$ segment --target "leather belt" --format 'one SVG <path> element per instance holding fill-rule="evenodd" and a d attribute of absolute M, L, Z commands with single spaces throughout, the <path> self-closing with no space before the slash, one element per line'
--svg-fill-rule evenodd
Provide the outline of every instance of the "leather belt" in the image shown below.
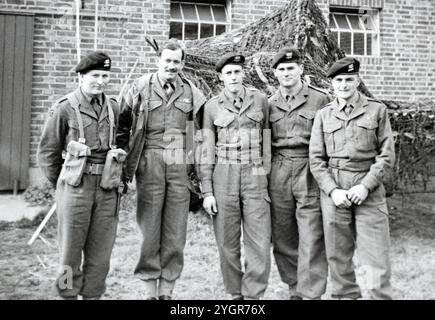
<path fill-rule="evenodd" d="M 104 164 L 88 163 L 87 162 L 85 169 L 84 174 L 93 175 L 101 175 L 103 171 L 104 167 Z"/>

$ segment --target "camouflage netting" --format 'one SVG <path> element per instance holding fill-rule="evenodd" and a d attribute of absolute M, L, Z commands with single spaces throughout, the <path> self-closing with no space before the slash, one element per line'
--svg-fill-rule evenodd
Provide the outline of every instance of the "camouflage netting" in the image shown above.
<path fill-rule="evenodd" d="M 203 39 L 186 43 L 186 60 L 185 73 L 191 79 L 210 97 L 217 94 L 222 88 L 214 68 L 216 61 L 224 54 L 231 51 L 241 53 L 246 56 L 246 84 L 257 88 L 270 95 L 276 90 L 278 84 L 273 76 L 270 66 L 273 55 L 283 46 L 293 46 L 298 48 L 305 57 L 305 79 L 318 87 L 330 90 L 330 85 L 325 73 L 334 61 L 345 56 L 343 51 L 339 49 L 335 40 L 332 36 L 322 13 L 313 0 L 295 0 L 259 20 L 244 27 L 213 38 Z M 435 107 L 435 101 L 404 102 L 394 101 L 383 101 L 389 108 L 396 144 L 396 164 L 386 186 L 390 193 L 394 191 L 407 192 L 435 191 L 435 185 L 431 186 L 431 178 L 435 174 L 430 167 L 435 155 L 434 115 Z M 373 97 L 363 83 L 359 89 L 368 96 Z"/>

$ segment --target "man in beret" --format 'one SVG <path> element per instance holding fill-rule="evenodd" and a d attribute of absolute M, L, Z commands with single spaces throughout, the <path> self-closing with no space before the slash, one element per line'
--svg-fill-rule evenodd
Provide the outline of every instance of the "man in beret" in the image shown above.
<path fill-rule="evenodd" d="M 199 170 L 204 198 L 203 206 L 208 214 L 212 216 L 225 290 L 236 300 L 261 298 L 266 290 L 270 268 L 270 239 L 271 235 L 270 216 L 270 200 L 267 189 L 267 174 L 270 167 L 270 135 L 267 134 L 268 124 L 267 97 L 257 90 L 243 86 L 244 73 L 243 68 L 245 57 L 239 54 L 228 53 L 219 60 L 216 67 L 220 79 L 224 85 L 224 89 L 219 95 L 212 98 L 205 104 L 202 126 L 202 150 L 199 166 Z M 243 240 L 245 252 L 244 271 L 241 265 L 241 229 L 243 229 Z"/>
<path fill-rule="evenodd" d="M 108 98 L 104 92 L 110 80 L 111 59 L 106 53 L 96 51 L 82 58 L 75 70 L 80 76 L 80 87 L 54 104 L 50 111 L 38 148 L 38 161 L 40 167 L 48 179 L 56 188 L 56 209 L 58 217 L 58 233 L 60 252 L 60 268 L 56 279 L 55 286 L 60 297 L 66 299 L 77 299 L 78 295 L 86 299 L 99 299 L 106 290 L 105 280 L 109 270 L 110 258 L 115 239 L 118 220 L 119 195 L 116 189 L 107 190 L 100 187 L 101 179 L 107 153 L 114 146 L 119 113 L 119 107 L 116 101 Z M 74 161 L 84 164 L 81 168 L 74 168 Z M 65 164 L 62 156 L 62 152 L 66 153 Z M 76 184 L 71 178 L 77 178 Z"/>
<path fill-rule="evenodd" d="M 393 137 L 386 106 L 375 100 L 366 97 L 357 90 L 360 83 L 359 72 L 360 62 L 353 58 L 347 57 L 334 63 L 326 75 L 331 79 L 336 98 L 317 113 L 314 121 L 310 146 L 310 158 L 311 170 L 321 189 L 321 204 L 325 236 L 326 252 L 331 274 L 332 296 L 340 299 L 356 299 L 361 297 L 361 291 L 356 282 L 352 259 L 357 248 L 358 264 L 362 274 L 361 285 L 371 299 L 391 299 L 392 289 L 390 282 L 389 243 L 390 245 L 388 214 L 385 192 L 382 180 L 387 170 L 393 167 L 395 158 Z"/>
<path fill-rule="evenodd" d="M 282 281 L 288 285 L 290 290 L 289 297 L 296 300 L 303 297 L 309 299 L 320 299 L 326 288 L 327 276 L 327 266 L 318 186 L 309 169 L 309 153 L 308 149 L 314 117 L 317 111 L 330 101 L 329 96 L 324 92 L 302 81 L 303 67 L 303 59 L 297 49 L 284 46 L 274 57 L 272 61 L 272 68 L 279 83 L 279 89 L 269 100 L 269 119 L 272 132 L 272 164 L 269 182 L 269 192 L 271 201 L 273 252 Z"/>
<path fill-rule="evenodd" d="M 172 299 L 174 286 L 183 269 L 183 251 L 185 246 L 190 197 L 188 175 L 195 162 L 189 157 L 187 147 L 193 144 L 194 115 L 206 101 L 205 97 L 193 83 L 180 75 L 184 64 L 185 52 L 177 41 L 170 40 L 159 53 L 157 72 L 145 75 L 136 80 L 125 96 L 121 104 L 120 126 L 117 140 L 119 145 L 128 152 L 123 175 L 125 181 L 130 182 L 135 174 L 137 191 L 137 219 L 143 238 L 139 260 L 134 273 L 144 283 L 144 298 L 166 300 Z"/>

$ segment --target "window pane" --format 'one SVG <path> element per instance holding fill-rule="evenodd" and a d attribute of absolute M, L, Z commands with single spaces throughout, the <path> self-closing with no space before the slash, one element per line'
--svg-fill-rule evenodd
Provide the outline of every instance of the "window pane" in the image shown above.
<path fill-rule="evenodd" d="M 346 19 L 344 15 L 334 15 L 338 24 L 338 25 L 340 29 L 350 29 L 350 28 Z"/>
<path fill-rule="evenodd" d="M 181 20 L 182 18 L 180 9 L 179 4 L 180 3 L 171 3 L 170 9 L 171 11 L 171 18 L 173 19 L 177 19 Z"/>
<path fill-rule="evenodd" d="M 373 54 L 372 51 L 372 36 L 369 34 L 365 35 L 367 36 L 367 55 L 371 55 Z"/>
<path fill-rule="evenodd" d="M 364 37 L 365 37 L 364 33 L 354 33 L 354 55 L 363 55 L 365 54 L 364 49 Z"/>
<path fill-rule="evenodd" d="M 224 7 L 222 6 L 212 6 L 213 10 L 215 21 L 220 22 L 225 22 L 227 21 Z"/>
<path fill-rule="evenodd" d="M 218 35 L 226 32 L 226 26 L 224 25 L 216 25 L 216 35 Z"/>
<path fill-rule="evenodd" d="M 174 38 L 182 40 L 182 23 L 178 22 L 170 22 L 169 38 Z"/>
<path fill-rule="evenodd" d="M 338 32 L 331 32 L 332 37 L 334 38 L 337 44 L 338 44 Z"/>
<path fill-rule="evenodd" d="M 347 15 L 348 18 L 352 27 L 352 29 L 357 30 L 362 30 L 361 25 L 360 27 L 359 17 L 355 15 Z"/>
<path fill-rule="evenodd" d="M 349 32 L 341 32 L 340 37 L 340 48 L 345 51 L 345 53 L 350 55 L 352 54 L 351 49 L 351 33 Z"/>
<path fill-rule="evenodd" d="M 212 14 L 211 16 L 210 6 L 206 5 L 197 5 L 198 12 L 199 16 L 199 19 L 202 21 L 213 21 Z"/>
<path fill-rule="evenodd" d="M 371 17 L 372 16 L 367 15 L 364 15 L 360 16 L 361 21 L 364 26 L 366 30 L 375 30 L 373 21 Z"/>
<path fill-rule="evenodd" d="M 198 20 L 196 12 L 196 10 L 193 4 L 188 4 L 182 3 L 184 4 L 181 4 L 183 12 L 184 18 L 186 20 L 193 20 L 197 21 Z"/>
<path fill-rule="evenodd" d="M 336 24 L 332 14 L 330 14 L 329 17 L 329 22 L 330 28 L 335 29 L 339 28 L 338 27 Z"/>
<path fill-rule="evenodd" d="M 201 24 L 200 28 L 201 28 L 200 34 L 200 38 L 204 38 L 213 36 L 214 34 L 214 25 L 212 24 Z"/>
<path fill-rule="evenodd" d="M 184 39 L 187 40 L 191 40 L 198 39 L 198 24 L 190 23 L 185 23 L 185 34 Z"/>

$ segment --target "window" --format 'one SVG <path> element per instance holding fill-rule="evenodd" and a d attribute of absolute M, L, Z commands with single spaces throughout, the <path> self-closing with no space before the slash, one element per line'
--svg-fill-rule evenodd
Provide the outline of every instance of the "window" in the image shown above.
<path fill-rule="evenodd" d="M 226 32 L 228 23 L 228 18 L 225 1 L 213 1 L 213 4 L 205 1 L 201 2 L 189 2 L 171 1 L 170 10 L 170 26 L 169 37 L 184 40 L 194 40 L 218 35 Z"/>
<path fill-rule="evenodd" d="M 379 11 L 377 10 L 338 8 L 330 7 L 329 23 L 332 34 L 336 39 L 339 46 L 347 55 L 356 56 L 379 56 Z"/>

